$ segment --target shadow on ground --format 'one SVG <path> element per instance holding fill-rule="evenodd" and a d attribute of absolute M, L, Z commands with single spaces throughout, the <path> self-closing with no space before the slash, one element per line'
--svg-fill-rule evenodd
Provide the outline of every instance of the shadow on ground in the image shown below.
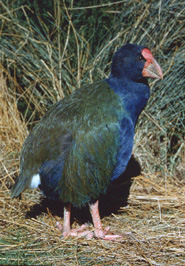
<path fill-rule="evenodd" d="M 141 169 L 139 164 L 133 156 L 132 156 L 129 162 L 126 170 L 119 178 L 112 182 L 106 194 L 100 197 L 100 212 L 101 218 L 108 216 L 112 213 L 116 213 L 122 207 L 126 206 L 127 204 L 130 188 L 134 178 L 135 177 L 141 174 Z M 33 206 L 30 211 L 27 211 L 26 218 L 34 218 L 42 213 L 47 213 L 47 207 L 52 214 L 63 217 L 63 209 L 64 205 L 62 202 L 49 200 L 46 198 L 42 198 L 40 203 Z M 77 219 L 79 223 L 85 223 L 91 221 L 90 213 L 87 206 L 80 209 L 73 207 L 72 211 L 72 215 L 71 222 Z"/>

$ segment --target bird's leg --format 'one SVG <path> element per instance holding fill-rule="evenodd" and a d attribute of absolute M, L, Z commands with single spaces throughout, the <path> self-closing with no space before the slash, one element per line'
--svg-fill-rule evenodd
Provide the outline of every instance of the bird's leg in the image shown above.
<path fill-rule="evenodd" d="M 62 230 L 63 237 L 65 237 L 69 235 L 71 230 L 70 228 L 70 224 L 71 208 L 71 204 L 69 203 L 65 205 L 64 208 L 64 219 L 63 226 L 58 222 L 57 221 L 56 226 L 61 232 Z"/>
<path fill-rule="evenodd" d="M 71 209 L 71 205 L 69 202 L 68 205 L 67 203 L 65 207 L 64 205 L 64 216 L 63 231 L 63 235 L 64 237 L 68 235 L 69 234 L 71 229 L 70 226 Z"/>
<path fill-rule="evenodd" d="M 57 221 L 57 226 L 60 231 L 62 231 L 63 237 L 73 236 L 74 237 L 81 237 L 85 236 L 89 239 L 92 239 L 94 235 L 96 238 L 100 238 L 106 240 L 114 240 L 117 238 L 123 237 L 119 235 L 110 234 L 112 235 L 107 235 L 108 230 L 109 232 L 109 227 L 108 227 L 103 230 L 102 227 L 99 211 L 99 201 L 97 201 L 94 203 L 89 204 L 89 207 L 95 229 L 94 232 L 87 230 L 87 226 L 86 225 L 82 225 L 80 228 L 76 229 L 71 229 L 70 223 L 71 209 L 71 204 L 69 203 L 64 206 L 64 219 L 63 228 Z"/>
<path fill-rule="evenodd" d="M 93 237 L 93 235 L 91 231 L 85 230 L 87 226 L 84 223 L 80 228 L 76 229 L 71 229 L 70 223 L 71 211 L 71 204 L 69 203 L 64 206 L 64 218 L 63 227 L 58 221 L 56 224 L 57 228 L 62 232 L 63 237 L 73 236 L 74 237 L 78 237 L 87 236 L 89 239 Z"/>
<path fill-rule="evenodd" d="M 113 240 L 117 238 L 121 237 L 123 236 L 117 235 L 106 235 L 109 230 L 109 227 L 108 227 L 104 230 L 103 231 L 102 226 L 99 211 L 99 202 L 98 200 L 94 203 L 89 204 L 89 207 L 93 222 L 95 229 L 95 233 L 94 231 L 95 237 L 100 238 L 106 240 Z"/>
<path fill-rule="evenodd" d="M 95 236 L 99 238 L 103 238 L 105 234 L 102 229 L 102 227 L 99 211 L 99 202 L 97 201 L 94 203 L 89 204 L 89 207 L 93 222 L 95 229 Z"/>

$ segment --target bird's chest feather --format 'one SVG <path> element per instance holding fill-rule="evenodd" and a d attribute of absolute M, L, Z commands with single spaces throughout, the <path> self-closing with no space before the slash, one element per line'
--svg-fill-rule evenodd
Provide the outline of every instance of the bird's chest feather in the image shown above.
<path fill-rule="evenodd" d="M 119 137 L 118 147 L 116 155 L 116 162 L 113 173 L 111 177 L 111 181 L 112 181 L 119 177 L 125 170 L 130 159 L 134 142 L 134 124 L 131 118 L 125 117 L 120 121 L 120 125 L 119 130 L 120 130 Z"/>

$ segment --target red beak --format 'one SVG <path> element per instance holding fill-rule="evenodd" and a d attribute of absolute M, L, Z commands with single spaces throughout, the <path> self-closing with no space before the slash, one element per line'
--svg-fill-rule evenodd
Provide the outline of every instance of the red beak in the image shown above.
<path fill-rule="evenodd" d="M 160 66 L 156 60 L 153 56 L 151 52 L 148 48 L 144 48 L 141 53 L 142 53 L 142 55 L 146 61 L 145 65 L 144 66 L 143 71 L 142 73 L 144 77 L 148 77 L 156 79 L 163 79 L 163 74 L 162 70 Z"/>

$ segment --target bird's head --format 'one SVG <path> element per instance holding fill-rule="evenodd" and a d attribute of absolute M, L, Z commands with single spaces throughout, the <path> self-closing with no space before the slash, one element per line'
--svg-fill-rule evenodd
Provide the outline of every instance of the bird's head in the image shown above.
<path fill-rule="evenodd" d="M 127 44 L 123 46 L 114 54 L 113 58 L 111 71 L 111 75 L 116 78 L 123 79 L 127 78 L 128 80 L 137 81 L 138 81 L 144 78 L 148 78 L 163 79 L 163 73 L 160 66 L 152 54 L 152 52 L 147 48 L 146 47 L 134 44 Z"/>

